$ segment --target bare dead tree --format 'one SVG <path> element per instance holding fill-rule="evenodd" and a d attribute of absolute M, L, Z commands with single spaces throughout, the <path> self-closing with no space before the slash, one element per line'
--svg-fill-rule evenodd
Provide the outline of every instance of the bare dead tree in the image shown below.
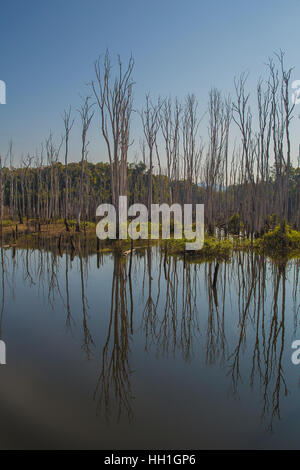
<path fill-rule="evenodd" d="M 184 169 L 185 191 L 185 203 L 192 204 L 192 192 L 196 177 L 196 170 L 198 167 L 200 158 L 202 157 L 201 148 L 197 142 L 198 137 L 199 125 L 200 121 L 197 113 L 198 105 L 195 95 L 192 94 L 187 96 L 183 112 L 182 123 L 182 141 L 183 155 Z"/>
<path fill-rule="evenodd" d="M 182 110 L 182 108 L 177 99 L 173 105 L 171 98 L 165 99 L 160 114 L 160 124 L 165 144 L 165 151 L 167 167 L 168 187 L 170 205 L 172 204 L 174 199 L 173 189 L 172 187 L 174 181 L 179 179 L 179 153 L 180 131 L 180 121 Z"/>
<path fill-rule="evenodd" d="M 264 87 L 263 81 L 260 79 L 257 86 L 258 124 L 259 122 L 259 127 L 257 135 L 257 177 L 259 182 L 256 193 L 257 198 L 260 202 L 259 207 L 260 209 L 258 215 L 258 229 L 259 233 L 262 233 L 267 215 L 270 214 L 270 161 L 270 146 L 272 126 L 271 113 L 271 93 L 270 86 Z"/>
<path fill-rule="evenodd" d="M 81 137 L 82 141 L 81 154 L 81 170 L 80 179 L 79 198 L 77 216 L 76 227 L 76 231 L 80 233 L 80 223 L 82 210 L 83 196 L 83 184 L 85 163 L 87 158 L 89 141 L 87 141 L 87 133 L 94 115 L 94 111 L 92 111 L 94 104 L 91 104 L 90 101 L 91 97 L 87 96 L 89 97 L 84 98 L 81 106 L 78 111 L 80 115 L 81 119 L 82 128 Z"/>
<path fill-rule="evenodd" d="M 284 123 L 286 146 L 286 157 L 285 164 L 286 168 L 285 177 L 284 200 L 284 208 L 283 208 L 285 220 L 288 220 L 289 216 L 289 183 L 291 163 L 291 149 L 289 128 L 292 117 L 293 110 L 295 105 L 291 103 L 289 96 L 289 84 L 293 68 L 285 69 L 284 60 L 284 52 L 280 50 L 280 53 L 276 55 L 278 59 L 280 67 L 281 75 L 281 97 L 283 109 Z"/>
<path fill-rule="evenodd" d="M 209 146 L 207 154 L 205 167 L 207 194 L 207 213 L 208 229 L 211 234 L 214 234 L 215 212 L 215 192 L 217 188 L 217 184 L 219 181 L 219 190 L 223 184 L 224 174 L 227 175 L 227 169 L 229 128 L 231 119 L 231 103 L 229 99 L 223 100 L 220 90 L 212 89 L 209 95 Z M 227 183 L 225 177 L 225 185 Z"/>
<path fill-rule="evenodd" d="M 69 138 L 70 132 L 74 124 L 75 119 L 71 117 L 71 105 L 68 110 L 64 110 L 62 118 L 63 119 L 64 127 L 65 135 L 64 133 L 65 149 L 65 190 L 64 213 L 64 221 L 67 233 L 70 231 L 68 224 L 68 208 L 69 204 L 68 197 L 69 197 L 68 192 L 68 162 L 69 142 Z"/>
<path fill-rule="evenodd" d="M 120 56 L 118 56 L 118 71 L 113 77 L 110 55 L 108 49 L 103 60 L 99 57 L 95 64 L 96 82 L 92 81 L 92 88 L 98 104 L 100 112 L 102 134 L 105 140 L 107 148 L 110 165 L 112 201 L 116 208 L 117 220 L 117 234 L 119 229 L 119 195 L 126 195 L 127 181 L 127 155 L 129 144 L 130 122 L 132 111 L 132 91 L 133 87 L 132 74 L 134 66 L 134 61 L 131 55 L 127 65 L 124 70 Z"/>
<path fill-rule="evenodd" d="M 245 189 L 248 188 L 245 192 L 247 196 L 248 209 L 246 214 L 247 218 L 248 230 L 253 238 L 256 228 L 255 224 L 256 210 L 255 203 L 256 199 L 254 170 L 255 148 L 256 143 L 254 139 L 252 127 L 252 115 L 249 103 L 249 94 L 246 93 L 245 88 L 247 77 L 247 75 L 242 74 L 239 79 L 234 80 L 236 99 L 233 103 L 233 119 L 239 128 L 241 133 L 242 143 L 242 158 L 243 176 Z"/>
<path fill-rule="evenodd" d="M 47 163 L 50 168 L 50 181 L 48 181 L 48 192 L 49 196 L 47 199 L 47 219 L 52 219 L 58 216 L 59 210 L 59 190 L 58 171 L 58 167 L 57 169 L 59 154 L 63 143 L 63 139 L 62 137 L 57 147 L 53 140 L 53 136 L 51 130 L 49 136 L 46 140 L 45 146 L 46 150 L 47 158 Z"/>
<path fill-rule="evenodd" d="M 152 202 L 153 196 L 153 152 L 154 150 L 158 132 L 160 128 L 160 111 L 162 104 L 159 98 L 156 104 L 151 102 L 149 94 L 146 94 L 146 99 L 145 107 L 141 110 L 140 115 L 142 123 L 143 130 L 146 142 L 148 147 L 149 157 L 148 187 L 148 209 L 150 215 L 150 210 Z"/>
<path fill-rule="evenodd" d="M 279 62 L 279 71 L 274 61 L 271 57 L 268 62 L 269 74 L 269 83 L 271 98 L 271 111 L 272 131 L 275 166 L 275 178 L 276 210 L 279 214 L 281 227 L 283 227 L 283 222 L 289 218 L 289 185 L 291 162 L 291 149 L 289 128 L 291 120 L 293 116 L 294 104 L 291 103 L 289 97 L 289 84 L 293 68 L 286 70 L 284 63 L 284 54 L 281 50 L 279 54 L 275 54 Z"/>

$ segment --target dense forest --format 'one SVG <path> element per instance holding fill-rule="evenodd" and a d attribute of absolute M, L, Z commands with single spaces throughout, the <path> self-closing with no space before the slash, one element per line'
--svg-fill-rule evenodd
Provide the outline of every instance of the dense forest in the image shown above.
<path fill-rule="evenodd" d="M 243 74 L 234 80 L 235 95 L 231 98 L 215 88 L 209 92 L 208 107 L 203 114 L 207 119 L 207 138 L 200 135 L 202 117 L 195 94 L 188 95 L 183 103 L 171 98 L 152 100 L 147 93 L 143 107 L 138 113 L 143 134 L 140 144 L 140 154 L 134 164 L 128 161 L 129 148 L 132 144 L 131 127 L 134 109 L 133 96 L 134 82 L 132 76 L 135 61 L 131 57 L 125 67 L 118 57 L 117 69 L 113 68 L 109 52 L 105 56 L 95 61 L 94 78 L 90 85 L 90 96 L 83 98 L 79 111 L 81 127 L 81 158 L 79 163 L 70 162 L 69 147 L 74 118 L 71 107 L 63 112 L 62 121 L 64 132 L 60 142 L 55 142 L 51 133 L 41 146 L 41 151 L 22 159 L 22 165 L 14 167 L 13 145 L 11 141 L 6 157 L 0 158 L 0 208 L 1 224 L 8 220 L 21 223 L 24 219 L 50 223 L 62 219 L 68 232 L 70 219 L 75 219 L 78 232 L 82 221 L 95 221 L 97 206 L 103 202 L 112 202 L 118 210 L 119 195 L 127 195 L 129 204 L 140 201 L 149 207 L 153 203 L 205 203 L 205 226 L 211 235 L 219 228 L 255 239 L 279 224 L 287 224 L 300 230 L 300 169 L 292 166 L 290 127 L 294 106 L 289 93 L 292 68 L 285 69 L 283 52 L 268 60 L 266 78 L 259 80 L 255 93 L 255 109 L 250 108 L 250 94 L 247 90 L 247 76 Z M 94 164 L 88 161 L 88 135 L 90 124 L 97 111 L 99 113 L 100 131 L 106 145 L 108 161 Z M 239 134 L 239 141 L 232 147 L 231 130 L 234 125 Z"/>

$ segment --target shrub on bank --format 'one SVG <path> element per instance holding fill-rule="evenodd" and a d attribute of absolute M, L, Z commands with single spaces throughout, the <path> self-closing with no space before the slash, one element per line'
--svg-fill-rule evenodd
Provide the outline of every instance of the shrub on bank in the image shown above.
<path fill-rule="evenodd" d="M 300 250 L 300 232 L 292 229 L 287 225 L 284 222 L 281 226 L 277 225 L 275 229 L 266 233 L 263 237 L 258 240 L 258 244 L 264 251 L 269 252 L 275 254 L 282 254 Z"/>
<path fill-rule="evenodd" d="M 15 224 L 14 223 L 12 220 L 8 219 L 2 221 L 2 226 L 5 227 L 9 227 Z"/>
<path fill-rule="evenodd" d="M 233 244 L 231 240 L 227 239 L 219 240 L 212 236 L 205 236 L 204 244 L 202 249 L 193 251 L 191 250 L 186 251 L 186 243 L 190 240 L 182 239 L 178 240 L 174 239 L 170 239 L 168 242 L 169 249 L 172 254 L 182 254 L 184 253 L 188 256 L 202 258 L 214 258 L 227 259 L 230 255 L 233 248 Z"/>

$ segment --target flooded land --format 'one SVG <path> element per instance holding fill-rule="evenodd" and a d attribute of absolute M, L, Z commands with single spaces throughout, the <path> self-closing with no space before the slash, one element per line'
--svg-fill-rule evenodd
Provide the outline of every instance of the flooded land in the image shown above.
<path fill-rule="evenodd" d="M 300 368 L 292 363 L 292 342 L 299 338 L 299 258 L 277 264 L 261 254 L 253 252 L 234 252 L 229 261 L 219 263 L 217 280 L 215 276 L 216 261 L 190 262 L 179 257 L 171 256 L 160 246 L 137 247 L 132 258 L 115 253 L 92 253 L 84 246 L 76 254 L 35 248 L 22 249 L 13 247 L 1 250 L 1 338 L 7 346 L 7 366 L 1 368 L 0 407 L 1 426 L 0 443 L 2 448 L 58 448 L 141 449 L 282 448 L 299 448 L 299 424 Z"/>

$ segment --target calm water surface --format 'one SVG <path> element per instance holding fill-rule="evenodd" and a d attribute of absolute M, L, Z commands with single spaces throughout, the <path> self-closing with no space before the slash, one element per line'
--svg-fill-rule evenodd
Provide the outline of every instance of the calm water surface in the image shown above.
<path fill-rule="evenodd" d="M 211 287 L 216 263 L 185 264 L 179 259 L 167 257 L 158 247 L 136 250 L 132 262 L 132 276 L 128 276 L 129 260 L 112 254 L 71 257 L 38 250 L 3 250 L 1 277 L 1 337 L 7 345 L 7 366 L 0 366 L 0 448 L 196 449 L 231 448 L 300 448 L 300 368 L 291 363 L 293 339 L 300 339 L 299 322 L 299 261 L 291 261 L 285 266 L 276 266 L 271 261 L 254 254 L 235 254 L 232 262 L 220 264 L 216 290 Z"/>

